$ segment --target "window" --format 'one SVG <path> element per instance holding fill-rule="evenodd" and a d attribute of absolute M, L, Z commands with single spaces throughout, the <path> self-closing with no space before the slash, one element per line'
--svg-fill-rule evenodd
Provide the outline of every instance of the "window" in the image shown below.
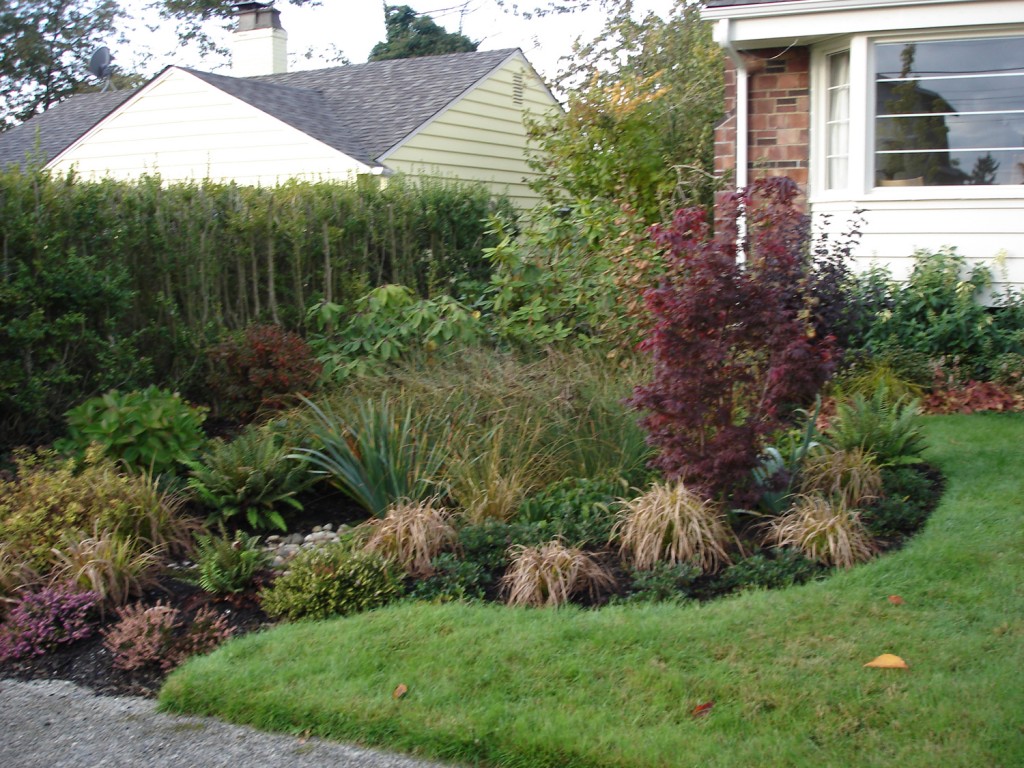
<path fill-rule="evenodd" d="M 875 86 L 874 171 L 876 186 L 1008 185 L 1024 183 L 1024 37 L 1015 37 L 886 43 L 875 44 Z M 830 79 L 828 186 L 832 187 L 832 91 Z"/>
<path fill-rule="evenodd" d="M 827 78 L 826 155 L 826 188 L 831 189 L 847 187 L 849 163 L 850 91 L 850 59 L 849 50 L 831 54 L 827 58 Z"/>

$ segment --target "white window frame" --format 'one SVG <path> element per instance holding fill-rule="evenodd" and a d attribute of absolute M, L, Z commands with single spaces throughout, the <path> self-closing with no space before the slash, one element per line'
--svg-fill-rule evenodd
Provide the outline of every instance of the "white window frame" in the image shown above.
<path fill-rule="evenodd" d="M 1010 27 L 957 27 L 930 32 L 863 34 L 833 39 L 812 48 L 811 65 L 812 100 L 811 107 L 811 151 L 810 202 L 828 202 L 852 199 L 865 202 L 895 200 L 949 200 L 1024 199 L 1024 185 L 875 187 L 874 183 L 875 109 L 875 75 L 874 46 L 879 43 L 905 43 L 992 37 L 1014 37 L 1024 35 L 1024 24 Z M 850 114 L 848 183 L 846 188 L 828 189 L 826 153 L 828 104 L 828 55 L 848 49 L 850 53 Z"/>

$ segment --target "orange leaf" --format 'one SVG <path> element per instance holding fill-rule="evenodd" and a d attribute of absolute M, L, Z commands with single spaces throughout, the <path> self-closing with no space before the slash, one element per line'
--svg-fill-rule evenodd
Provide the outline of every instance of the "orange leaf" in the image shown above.
<path fill-rule="evenodd" d="M 891 604 L 896 605 L 901 605 L 905 602 L 903 598 L 898 595 L 888 595 L 888 600 Z"/>
<path fill-rule="evenodd" d="M 872 668 L 893 669 L 910 669 L 905 661 L 898 656 L 886 653 L 879 656 L 863 666 Z"/>
<path fill-rule="evenodd" d="M 392 694 L 394 699 L 399 699 L 406 695 L 408 689 L 405 684 L 399 684 L 395 689 Z"/>
<path fill-rule="evenodd" d="M 695 718 L 705 716 L 709 714 L 714 705 L 714 701 L 710 701 L 705 703 L 698 705 L 691 710 L 691 716 Z"/>

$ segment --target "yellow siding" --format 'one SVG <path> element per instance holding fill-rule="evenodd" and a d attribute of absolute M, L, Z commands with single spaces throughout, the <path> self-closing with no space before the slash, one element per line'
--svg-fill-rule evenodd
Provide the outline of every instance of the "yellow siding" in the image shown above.
<path fill-rule="evenodd" d="M 272 186 L 290 178 L 323 179 L 350 179 L 368 167 L 253 107 L 213 87 L 182 70 L 171 69 L 59 156 L 49 166 L 63 173 L 73 166 L 82 176 L 132 179 L 146 173 L 158 174 L 166 181 L 207 179 L 250 185 Z"/>
<path fill-rule="evenodd" d="M 527 136 L 524 121 L 526 115 L 540 117 L 558 108 L 557 103 L 524 59 L 515 57 L 399 146 L 380 159 L 392 170 L 410 175 L 469 180 L 484 182 L 497 194 L 507 194 L 518 207 L 528 208 L 537 202 L 537 196 L 526 184 L 536 175 L 526 163 Z M 521 77 L 521 104 L 516 101 L 516 74 Z"/>

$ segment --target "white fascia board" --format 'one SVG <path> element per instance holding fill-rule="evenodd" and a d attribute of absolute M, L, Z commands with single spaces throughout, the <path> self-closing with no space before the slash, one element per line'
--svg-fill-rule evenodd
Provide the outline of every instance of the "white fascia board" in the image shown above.
<path fill-rule="evenodd" d="M 738 48 L 773 47 L 781 45 L 809 44 L 840 35 L 894 31 L 937 30 L 960 27 L 995 26 L 1024 23 L 1024 4 L 1018 0 L 892 0 L 888 3 L 877 0 L 794 0 L 790 2 L 768 3 L 703 9 L 702 18 L 729 24 L 731 42 Z"/>
<path fill-rule="evenodd" d="M 429 126 L 449 111 L 469 94 L 475 90 L 511 61 L 518 59 L 527 66 L 542 85 L 554 104 L 561 108 L 560 104 L 551 92 L 521 51 L 517 49 L 468 87 L 402 139 L 373 159 L 383 165 L 389 157 L 417 136 Z"/>

